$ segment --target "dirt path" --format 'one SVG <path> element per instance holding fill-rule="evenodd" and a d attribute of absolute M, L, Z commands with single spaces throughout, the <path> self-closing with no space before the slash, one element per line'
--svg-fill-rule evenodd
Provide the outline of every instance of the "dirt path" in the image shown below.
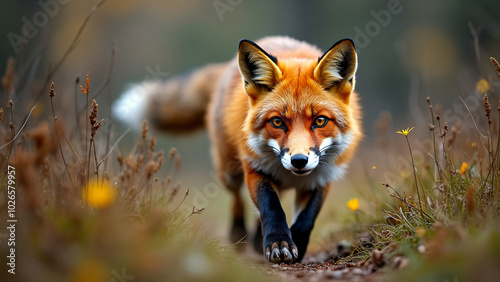
<path fill-rule="evenodd" d="M 375 281 L 385 281 L 383 274 L 379 272 L 374 272 L 369 268 L 361 267 L 354 264 L 336 264 L 332 262 L 325 262 L 323 263 L 298 263 L 291 265 L 281 264 L 267 265 L 263 265 L 257 268 L 268 274 L 276 277 L 278 281 L 285 281 L 289 282 L 300 281 Z"/>
<path fill-rule="evenodd" d="M 296 281 L 372 281 L 377 282 L 386 281 L 382 272 L 375 265 L 366 263 L 337 263 L 330 259 L 326 259 L 325 254 L 310 255 L 306 255 L 302 263 L 296 263 L 291 265 L 285 264 L 271 264 L 265 261 L 255 253 L 250 256 L 251 264 L 257 269 L 271 276 L 275 276 L 277 281 L 295 282 Z"/>

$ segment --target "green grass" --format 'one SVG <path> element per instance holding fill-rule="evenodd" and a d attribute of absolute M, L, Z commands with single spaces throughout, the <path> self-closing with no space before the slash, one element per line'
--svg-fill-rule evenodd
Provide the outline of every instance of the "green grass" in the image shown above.
<path fill-rule="evenodd" d="M 361 257 L 367 259 L 374 248 L 383 250 L 386 258 L 386 264 L 395 266 L 397 257 L 406 257 L 410 265 L 396 272 L 392 278 L 396 281 L 408 280 L 415 281 L 492 281 L 499 277 L 500 253 L 500 121 L 500 103 L 497 111 L 492 109 L 487 93 L 475 93 L 476 98 L 483 106 L 480 120 L 472 120 L 470 116 L 464 116 L 461 124 L 449 124 L 442 120 L 433 110 L 430 99 L 427 100 L 431 118 L 427 124 L 416 124 L 415 128 L 428 128 L 427 137 L 423 130 L 407 133 L 405 137 L 394 134 L 396 141 L 409 146 L 400 148 L 399 154 L 409 161 L 411 170 L 391 179 L 394 183 L 382 182 L 380 186 L 387 190 L 390 199 L 385 196 L 368 197 L 366 201 L 376 201 L 379 211 L 375 217 L 365 217 L 364 222 L 375 239 L 374 247 L 362 250 Z M 415 165 L 413 161 L 415 149 L 411 150 L 417 140 L 427 139 L 431 145 L 430 150 L 426 152 L 424 161 Z M 402 166 L 400 157 L 396 165 Z"/>

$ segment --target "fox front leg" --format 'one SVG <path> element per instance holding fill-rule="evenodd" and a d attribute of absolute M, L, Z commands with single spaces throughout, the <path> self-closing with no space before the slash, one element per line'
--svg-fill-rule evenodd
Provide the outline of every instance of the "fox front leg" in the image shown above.
<path fill-rule="evenodd" d="M 263 248 L 264 254 L 267 260 L 273 263 L 282 263 L 280 262 L 290 263 L 298 258 L 298 250 L 292 239 L 292 234 L 286 222 L 286 217 L 281 205 L 278 195 L 272 186 L 271 182 L 264 177 L 255 172 L 249 174 L 246 178 L 249 191 L 252 198 L 260 213 L 260 218 L 262 227 L 263 243 Z"/>

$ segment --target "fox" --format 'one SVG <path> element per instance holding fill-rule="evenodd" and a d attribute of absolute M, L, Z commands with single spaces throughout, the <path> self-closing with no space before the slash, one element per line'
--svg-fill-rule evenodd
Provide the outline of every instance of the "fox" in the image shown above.
<path fill-rule="evenodd" d="M 209 133 L 214 166 L 220 181 L 232 195 L 232 220 L 229 238 L 235 243 L 247 236 L 242 188 L 243 182 L 258 213 L 258 223 L 253 242 L 254 249 L 263 254 L 266 260 L 272 263 L 289 263 L 300 262 L 304 257 L 316 219 L 333 183 L 343 177 L 362 137 L 361 120 L 362 115 L 358 95 L 355 91 L 355 76 L 358 65 L 354 42 L 348 38 L 340 40 L 324 53 L 311 44 L 284 36 L 271 36 L 255 41 L 242 39 L 239 43 L 236 57 L 228 62 L 210 64 L 183 75 L 172 77 L 162 81 L 147 82 L 130 88 L 116 105 L 115 112 L 121 112 L 121 117 L 130 123 L 147 119 L 154 128 L 175 133 L 183 133 L 206 127 Z M 289 228 L 280 200 L 282 192 L 289 189 L 295 189 L 296 193 L 293 209 L 293 222 Z"/>

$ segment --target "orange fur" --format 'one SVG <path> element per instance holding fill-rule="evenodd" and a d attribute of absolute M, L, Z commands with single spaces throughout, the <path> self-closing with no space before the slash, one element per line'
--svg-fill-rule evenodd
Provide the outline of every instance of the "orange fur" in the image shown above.
<path fill-rule="evenodd" d="M 263 119 L 267 121 L 272 115 L 280 114 L 292 120 L 296 113 L 302 111 L 306 112 L 307 119 L 301 120 L 295 120 L 291 126 L 310 123 L 314 114 L 308 106 L 315 105 L 314 111 L 316 115 L 328 112 L 330 116 L 335 116 L 327 109 L 332 106 L 345 115 L 346 123 L 345 128 L 331 127 L 328 132 L 320 132 L 316 138 L 322 139 L 327 135 L 335 134 L 335 131 L 352 131 L 352 142 L 345 152 L 337 158 L 336 164 L 343 164 L 349 162 L 362 135 L 360 125 L 361 114 L 356 92 L 350 93 L 350 98 L 347 105 L 336 93 L 330 93 L 325 91 L 315 77 L 314 70 L 318 63 L 318 59 L 322 54 L 317 48 L 301 42 L 293 41 L 287 38 L 266 38 L 256 43 L 271 54 L 278 58 L 278 66 L 282 74 L 281 81 L 278 82 L 277 90 L 253 101 L 245 91 L 245 87 L 234 61 L 230 63 L 230 69 L 223 75 L 227 81 L 223 91 L 217 91 L 209 107 L 208 124 L 211 135 L 214 157 L 218 170 L 225 171 L 224 164 L 235 160 L 239 163 L 243 163 L 244 156 L 258 157 L 246 144 L 248 134 L 254 132 L 255 121 L 259 115 L 266 114 L 268 115 Z M 265 112 L 269 109 L 278 109 L 283 102 L 288 105 L 286 112 Z M 307 148 L 313 140 L 302 134 L 304 138 L 303 147 Z M 293 126 L 290 131 L 299 136 L 301 131 L 308 131 L 303 125 L 296 133 Z M 291 50 L 282 46 L 287 44 L 300 46 L 295 50 Z M 282 139 L 274 134 L 271 127 L 269 131 L 270 137 Z M 250 176 L 252 168 L 246 165 L 245 173 Z M 247 185 L 250 190 L 250 195 L 254 194 L 251 185 Z"/>
<path fill-rule="evenodd" d="M 294 187 L 298 189 L 296 204 L 299 210 L 306 207 L 314 189 L 321 189 L 321 197 L 325 197 L 333 181 L 343 175 L 347 163 L 352 159 L 361 137 L 361 112 L 357 95 L 354 91 L 357 57 L 351 40 L 341 40 L 324 54 L 317 47 L 286 37 L 268 37 L 253 43 L 245 40 L 240 43 L 237 58 L 225 64 L 216 65 L 196 71 L 186 80 L 173 79 L 157 87 L 155 94 L 151 96 L 149 118 L 158 122 L 159 127 L 170 130 L 194 129 L 206 123 L 210 134 L 214 164 L 221 181 L 234 194 L 233 217 L 243 222 L 243 202 L 239 191 L 244 180 L 251 197 L 258 208 L 258 191 L 264 182 L 269 184 L 278 194 L 280 190 Z M 307 164 L 299 165 L 294 157 L 306 157 Z M 243 229 L 232 232 L 238 235 L 247 232 Z M 207 108 L 205 122 L 200 117 L 205 114 Z M 206 101 L 210 101 L 206 108 Z"/>

